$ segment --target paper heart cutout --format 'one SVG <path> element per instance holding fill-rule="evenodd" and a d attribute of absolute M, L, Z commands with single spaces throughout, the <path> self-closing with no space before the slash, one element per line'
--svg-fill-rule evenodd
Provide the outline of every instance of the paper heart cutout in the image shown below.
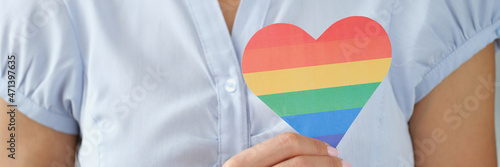
<path fill-rule="evenodd" d="M 250 40 L 245 49 L 242 60 L 242 70 L 244 78 L 251 91 L 300 134 L 324 141 L 336 147 L 370 97 L 385 77 L 390 67 L 392 50 L 389 38 L 383 27 L 375 21 L 366 17 L 354 16 L 340 20 L 332 25 L 316 40 L 300 28 L 291 24 L 279 23 L 267 26 L 258 31 Z"/>

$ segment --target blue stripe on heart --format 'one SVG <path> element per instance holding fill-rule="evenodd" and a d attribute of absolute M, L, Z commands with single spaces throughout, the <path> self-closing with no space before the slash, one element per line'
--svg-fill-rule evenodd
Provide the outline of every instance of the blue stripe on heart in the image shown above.
<path fill-rule="evenodd" d="M 284 120 L 299 133 L 303 135 L 308 136 L 319 139 L 328 143 L 333 146 L 336 146 L 340 140 L 347 131 L 356 117 L 358 115 L 362 108 L 356 108 L 350 109 L 331 111 L 307 114 L 288 116 L 281 117 Z"/>

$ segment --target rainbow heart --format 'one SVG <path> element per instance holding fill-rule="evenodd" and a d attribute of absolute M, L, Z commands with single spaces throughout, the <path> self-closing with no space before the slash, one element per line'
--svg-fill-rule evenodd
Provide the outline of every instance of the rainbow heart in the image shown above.
<path fill-rule="evenodd" d="M 324 141 L 336 147 L 370 97 L 385 77 L 389 69 L 392 56 L 390 40 L 384 28 L 375 21 L 367 17 L 353 16 L 341 20 L 333 24 L 316 40 L 299 27 L 290 24 L 278 23 L 267 26 L 258 31 L 250 40 L 245 49 L 242 60 L 242 70 L 245 80 L 251 91 L 300 134 Z"/>

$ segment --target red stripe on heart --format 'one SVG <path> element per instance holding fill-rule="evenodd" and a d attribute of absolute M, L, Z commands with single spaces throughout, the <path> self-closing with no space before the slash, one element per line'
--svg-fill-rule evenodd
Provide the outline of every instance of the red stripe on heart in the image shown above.
<path fill-rule="evenodd" d="M 245 50 L 254 49 L 273 47 L 298 44 L 310 43 L 337 40 L 341 40 L 359 38 L 379 36 L 387 36 L 385 30 L 376 22 L 370 18 L 359 16 L 353 16 L 348 19 L 340 20 L 332 25 L 316 40 L 303 30 L 301 28 L 291 24 L 281 23 L 273 24 L 272 26 L 268 26 L 260 30 L 252 38 L 246 46 Z M 367 30 L 372 33 L 359 34 L 355 27 L 359 27 L 363 31 Z"/>

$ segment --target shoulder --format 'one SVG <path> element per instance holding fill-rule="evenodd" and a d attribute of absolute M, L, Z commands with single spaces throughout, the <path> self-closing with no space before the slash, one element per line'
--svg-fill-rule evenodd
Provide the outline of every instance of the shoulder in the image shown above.
<path fill-rule="evenodd" d="M 500 16 L 500 1 L 492 0 L 477 1 L 457 0 L 453 1 L 445 0 L 430 0 L 418 1 L 400 0 L 392 15 L 391 25 L 388 31 L 393 49 L 393 59 L 390 73 L 391 77 L 406 82 L 399 82 L 395 80 L 393 82 L 397 91 L 402 93 L 396 93 L 403 109 L 408 119 L 411 116 L 414 104 L 419 101 L 441 82 L 445 78 L 487 45 L 500 37 Z"/>

